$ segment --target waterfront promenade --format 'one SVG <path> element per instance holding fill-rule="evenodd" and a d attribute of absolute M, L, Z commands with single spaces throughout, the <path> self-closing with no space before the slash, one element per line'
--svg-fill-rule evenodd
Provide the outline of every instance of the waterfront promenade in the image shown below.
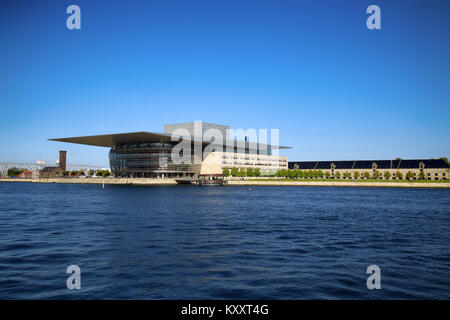
<path fill-rule="evenodd" d="M 48 183 L 76 184 L 118 184 L 149 185 L 170 185 L 177 184 L 175 179 L 168 179 L 160 178 L 158 179 L 148 178 L 90 178 L 44 178 L 40 179 L 0 179 L 0 182 L 15 182 Z"/>
<path fill-rule="evenodd" d="M 319 181 L 308 181 L 302 180 L 296 181 L 279 179 L 281 180 L 252 180 L 232 181 L 228 181 L 228 185 L 255 186 L 313 186 L 336 187 L 389 187 L 412 188 L 450 188 L 450 182 L 411 182 L 403 181 L 399 182 L 391 181 L 350 181 L 327 181 L 323 180 Z"/>
<path fill-rule="evenodd" d="M 227 180 L 228 186 L 312 186 L 345 187 L 388 187 L 411 188 L 450 188 L 450 182 L 444 181 L 402 181 L 362 180 L 358 181 L 352 180 L 345 181 L 321 180 L 313 180 L 309 181 L 305 180 L 265 179 L 257 179 L 254 178 L 241 180 L 233 179 Z M 11 182 L 54 183 L 87 184 L 121 184 L 125 185 L 129 184 L 136 185 L 174 185 L 178 183 L 174 179 L 136 178 L 55 178 L 51 179 L 0 179 L 0 182 Z"/>

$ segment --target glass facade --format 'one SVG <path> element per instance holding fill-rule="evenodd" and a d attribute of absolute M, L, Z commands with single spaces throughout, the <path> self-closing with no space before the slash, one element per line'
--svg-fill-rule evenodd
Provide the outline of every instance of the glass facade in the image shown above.
<path fill-rule="evenodd" d="M 191 146 L 191 164 L 185 164 L 173 163 L 171 156 L 172 151 L 177 142 L 126 142 L 122 143 L 118 143 L 115 147 L 111 148 L 109 155 L 110 167 L 113 174 L 119 177 L 142 177 L 146 178 L 163 177 L 172 178 L 193 177 L 200 174 L 201 164 L 194 164 L 193 153 L 195 149 L 193 143 Z M 214 150 L 219 151 L 228 151 L 231 149 L 232 154 L 239 155 L 259 155 L 261 153 L 257 145 L 255 149 L 250 149 L 248 142 L 241 145 L 234 141 L 234 147 L 219 146 Z M 263 150 L 263 154 L 270 155 L 271 151 L 270 147 Z M 205 142 L 202 147 L 202 153 L 207 145 Z"/>
<path fill-rule="evenodd" d="M 110 167 L 115 176 L 128 177 L 187 177 L 200 173 L 200 164 L 176 164 L 171 161 L 171 154 L 174 144 L 166 143 L 144 142 L 137 143 L 131 142 L 118 144 L 115 148 L 111 148 L 109 155 Z"/>

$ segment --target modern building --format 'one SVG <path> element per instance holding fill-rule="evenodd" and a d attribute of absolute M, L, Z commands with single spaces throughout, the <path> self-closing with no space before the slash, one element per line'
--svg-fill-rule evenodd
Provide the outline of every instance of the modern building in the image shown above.
<path fill-rule="evenodd" d="M 362 160 L 340 161 L 303 161 L 289 162 L 289 169 L 312 170 L 321 170 L 324 174 L 328 173 L 331 179 L 338 175 L 340 178 L 357 179 L 364 179 L 365 176 L 373 177 L 375 176 L 379 179 L 391 180 L 399 179 L 400 175 L 404 180 L 409 172 L 412 180 L 416 180 L 420 179 L 427 180 L 448 180 L 450 173 L 449 165 L 444 159 L 411 159 L 407 160 L 397 159 L 395 160 Z"/>
<path fill-rule="evenodd" d="M 41 170 L 39 172 L 39 178 L 51 178 L 62 177 L 64 172 L 65 170 L 66 172 L 66 157 L 67 151 L 63 150 L 59 151 L 59 157 L 58 166 L 51 166 L 45 167 Z"/>
<path fill-rule="evenodd" d="M 288 168 L 288 159 L 277 155 L 278 149 L 285 149 L 290 147 L 251 142 L 247 138 L 241 141 L 230 137 L 230 131 L 228 126 L 202 122 L 191 122 L 187 123 L 164 125 L 164 133 L 146 132 L 138 132 L 50 139 L 49 140 L 110 148 L 109 157 L 111 171 L 115 176 L 128 177 L 143 177 L 174 178 L 195 177 L 199 175 L 213 175 L 222 174 L 223 168 L 249 168 L 260 169 L 263 174 L 272 174 L 279 170 Z M 189 154 L 184 153 L 186 149 L 179 148 L 182 145 L 189 147 Z"/>

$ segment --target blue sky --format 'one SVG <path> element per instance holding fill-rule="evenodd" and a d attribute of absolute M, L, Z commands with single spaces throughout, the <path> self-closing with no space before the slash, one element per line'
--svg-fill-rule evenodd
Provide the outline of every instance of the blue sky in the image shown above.
<path fill-rule="evenodd" d="M 108 149 L 46 141 L 50 138 L 136 131 L 162 131 L 164 124 L 200 120 L 230 125 L 234 128 L 279 128 L 280 143 L 294 148 L 282 153 L 292 160 L 322 160 L 450 157 L 450 79 L 450 34 L 450 1 L 314 1 L 260 0 L 108 1 L 3 1 L 0 5 L 0 161 L 35 162 L 41 158 L 54 163 L 59 149 L 68 150 L 68 163 L 107 165 Z M 75 3 L 81 7 L 81 30 L 67 30 L 66 25 L 66 7 Z M 381 7 L 381 30 L 367 30 L 365 9 L 373 3 Z"/>

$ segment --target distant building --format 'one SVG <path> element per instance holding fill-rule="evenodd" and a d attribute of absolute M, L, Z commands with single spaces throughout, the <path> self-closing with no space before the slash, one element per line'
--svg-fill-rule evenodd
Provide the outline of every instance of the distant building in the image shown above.
<path fill-rule="evenodd" d="M 64 172 L 66 169 L 66 157 L 67 151 L 59 151 L 59 166 L 50 166 L 46 167 L 39 171 L 39 178 L 51 178 L 62 177 Z"/>
<path fill-rule="evenodd" d="M 397 173 L 401 173 L 403 180 L 409 172 L 412 174 L 411 180 L 416 180 L 420 179 L 427 180 L 448 180 L 450 173 L 449 164 L 445 161 L 441 159 L 415 159 L 407 160 L 397 159 L 395 160 L 362 160 L 340 161 L 299 161 L 289 162 L 289 169 L 314 170 L 321 170 L 324 174 L 328 171 L 330 178 L 334 178 L 339 171 L 340 178 L 356 179 L 362 179 L 368 173 L 370 177 L 377 175 L 378 179 L 391 180 L 395 180 L 399 178 Z M 344 176 L 345 172 L 347 177 Z"/>
<path fill-rule="evenodd" d="M 29 179 L 33 178 L 33 172 L 28 170 L 22 172 L 16 177 L 23 179 Z"/>

